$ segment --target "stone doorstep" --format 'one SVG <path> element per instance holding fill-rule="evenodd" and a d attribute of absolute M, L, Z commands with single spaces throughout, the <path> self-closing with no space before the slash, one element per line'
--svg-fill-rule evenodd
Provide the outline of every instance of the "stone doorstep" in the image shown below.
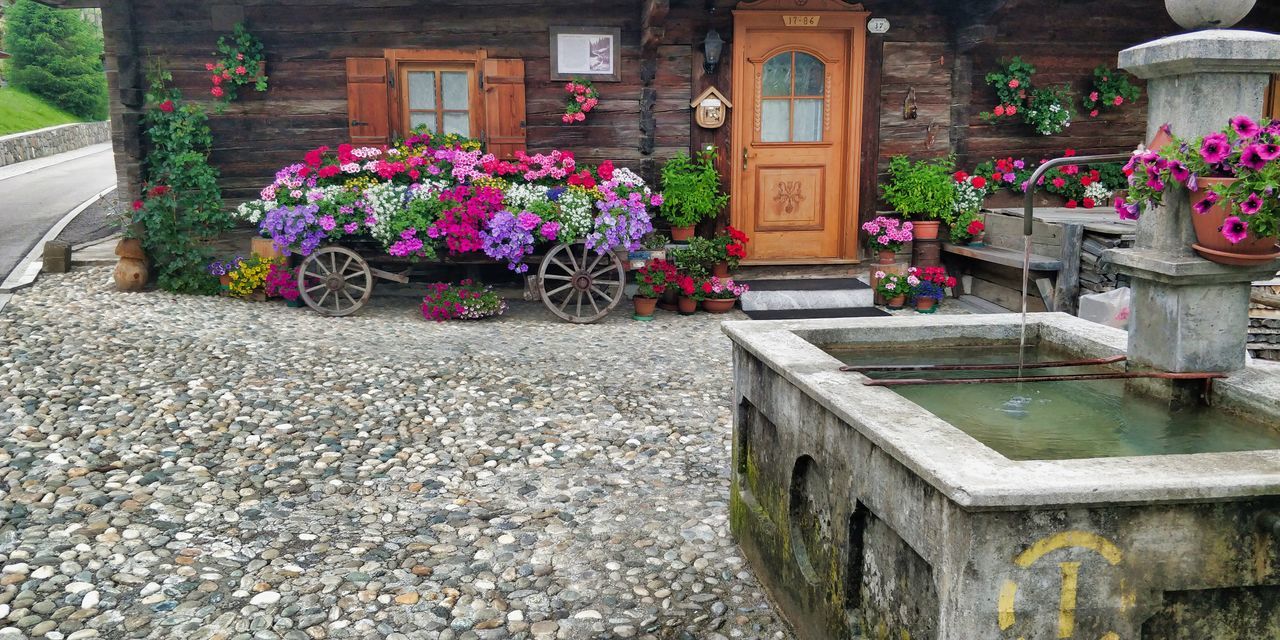
<path fill-rule="evenodd" d="M 72 248 L 71 267 L 98 266 L 110 266 L 116 264 L 118 258 L 115 253 L 116 246 L 121 237 L 118 233 L 106 238 L 77 245 Z"/>
<path fill-rule="evenodd" d="M 791 290 L 769 291 L 749 291 L 741 296 L 741 303 L 743 310 L 771 310 L 866 307 L 873 306 L 874 293 L 871 289 L 853 290 L 840 290 L 813 291 Z"/>

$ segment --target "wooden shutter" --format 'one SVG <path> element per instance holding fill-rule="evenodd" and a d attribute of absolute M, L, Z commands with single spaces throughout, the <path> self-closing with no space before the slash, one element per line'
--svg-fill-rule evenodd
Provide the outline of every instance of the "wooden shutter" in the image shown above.
<path fill-rule="evenodd" d="M 1280 74 L 1272 75 L 1265 97 L 1264 116 L 1273 120 L 1280 120 Z"/>
<path fill-rule="evenodd" d="M 526 146 L 526 114 L 524 61 L 519 59 L 485 59 L 483 66 L 483 73 L 485 92 L 485 131 L 487 150 L 501 158 L 512 158 L 517 150 L 524 150 Z"/>
<path fill-rule="evenodd" d="M 349 130 L 351 143 L 356 146 L 377 146 L 390 144 L 389 90 L 386 59 L 382 58 L 346 58 Z"/>

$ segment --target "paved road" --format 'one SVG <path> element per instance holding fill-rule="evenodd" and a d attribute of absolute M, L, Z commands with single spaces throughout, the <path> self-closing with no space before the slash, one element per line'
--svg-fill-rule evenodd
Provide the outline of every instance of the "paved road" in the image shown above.
<path fill-rule="evenodd" d="M 57 156 L 0 168 L 0 283 L 54 224 L 74 208 L 115 183 L 115 167 L 109 144 L 95 146 L 96 151 L 77 157 L 75 152 L 62 155 L 63 161 Z"/>

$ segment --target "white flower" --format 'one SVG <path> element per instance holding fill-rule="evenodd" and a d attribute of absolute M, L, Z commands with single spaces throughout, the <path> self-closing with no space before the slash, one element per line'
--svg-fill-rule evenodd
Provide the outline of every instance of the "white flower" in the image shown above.
<path fill-rule="evenodd" d="M 253 200 L 242 204 L 237 207 L 233 217 L 255 225 L 259 224 L 265 213 L 274 209 L 278 206 L 276 202 L 272 200 Z"/>
<path fill-rule="evenodd" d="M 393 231 L 391 225 L 397 215 L 405 210 L 406 206 L 408 191 L 407 187 L 389 182 L 385 182 L 371 186 L 364 191 L 363 198 L 376 222 L 370 227 L 370 234 L 387 248 L 397 240 Z"/>

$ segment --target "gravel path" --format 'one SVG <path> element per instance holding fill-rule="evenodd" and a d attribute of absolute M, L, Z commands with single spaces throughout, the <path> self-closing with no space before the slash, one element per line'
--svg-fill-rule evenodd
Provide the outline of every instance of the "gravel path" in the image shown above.
<path fill-rule="evenodd" d="M 620 311 L 602 324 L 580 327 L 556 321 L 539 306 L 516 301 L 508 318 L 474 323 L 428 324 L 409 300 L 386 298 L 352 319 L 324 319 L 304 310 L 223 299 L 114 293 L 108 284 L 110 268 L 44 277 L 0 313 L 0 638 L 515 638 L 790 638 L 727 532 L 730 343 L 719 332 L 717 317 L 664 315 L 654 323 L 637 323 Z"/>

